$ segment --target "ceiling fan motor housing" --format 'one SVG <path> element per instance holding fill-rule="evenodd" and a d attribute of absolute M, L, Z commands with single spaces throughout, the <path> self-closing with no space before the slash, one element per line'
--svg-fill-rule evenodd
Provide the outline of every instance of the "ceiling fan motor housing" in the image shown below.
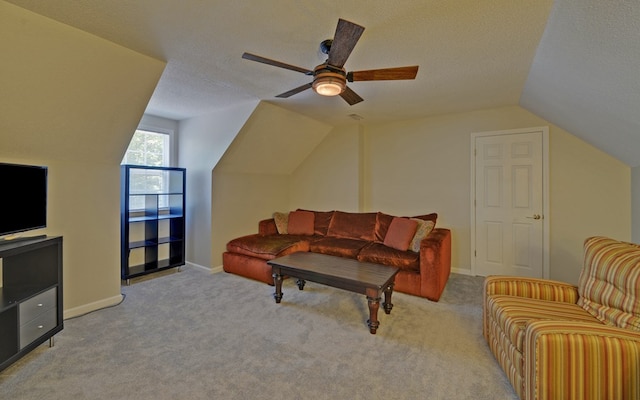
<path fill-rule="evenodd" d="M 323 41 L 322 41 L 320 45 L 320 50 L 322 54 L 328 55 L 330 51 L 332 43 L 333 43 L 333 39 L 327 39 Z"/>

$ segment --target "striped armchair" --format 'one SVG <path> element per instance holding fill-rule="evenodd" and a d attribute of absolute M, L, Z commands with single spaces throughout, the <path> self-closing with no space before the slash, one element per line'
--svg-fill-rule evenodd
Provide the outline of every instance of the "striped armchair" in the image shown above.
<path fill-rule="evenodd" d="M 483 332 L 491 350 L 520 398 L 526 400 L 640 399 L 640 246 L 603 237 L 590 237 L 584 242 L 584 264 L 577 286 L 550 280 L 501 276 L 491 276 L 484 279 Z"/>

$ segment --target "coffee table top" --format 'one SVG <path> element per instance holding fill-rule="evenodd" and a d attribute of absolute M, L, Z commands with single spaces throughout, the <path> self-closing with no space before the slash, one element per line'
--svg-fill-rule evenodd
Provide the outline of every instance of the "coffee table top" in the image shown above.
<path fill-rule="evenodd" d="M 310 252 L 298 252 L 270 260 L 266 263 L 272 266 L 280 267 L 284 273 L 299 278 L 327 284 L 338 287 L 335 281 L 351 282 L 362 288 L 374 288 L 382 290 L 390 283 L 398 272 L 398 268 L 360 261 L 352 259 Z M 352 288 L 348 290 L 357 291 Z"/>

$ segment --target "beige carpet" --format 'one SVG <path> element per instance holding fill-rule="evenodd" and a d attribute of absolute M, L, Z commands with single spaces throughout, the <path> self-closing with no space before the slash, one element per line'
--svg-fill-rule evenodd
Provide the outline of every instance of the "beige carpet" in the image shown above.
<path fill-rule="evenodd" d="M 284 298 L 279 306 L 272 298 L 273 287 L 226 273 L 213 274 L 202 269 L 185 267 L 180 271 L 149 277 L 122 288 L 126 298 L 120 305 L 66 321 L 64 330 L 56 336 L 53 349 L 44 344 L 0 374 L 0 399 L 385 399 L 517 399 L 505 376 L 490 353 L 481 333 L 481 278 L 453 274 L 439 303 L 400 293 L 393 294 L 394 307 L 391 314 L 379 313 L 380 327 L 376 335 L 369 334 L 366 324 L 369 310 L 364 296 L 308 282 L 303 292 L 299 291 L 292 280 L 285 281 L 283 288 Z"/>

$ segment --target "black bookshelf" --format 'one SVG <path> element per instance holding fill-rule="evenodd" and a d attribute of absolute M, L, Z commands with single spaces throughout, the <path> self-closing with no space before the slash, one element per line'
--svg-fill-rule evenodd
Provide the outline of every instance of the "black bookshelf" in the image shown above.
<path fill-rule="evenodd" d="M 185 202 L 186 172 L 185 168 L 169 167 L 152 167 L 133 165 L 122 165 L 121 173 L 121 278 L 128 282 L 131 278 L 167 269 L 185 265 Z"/>

